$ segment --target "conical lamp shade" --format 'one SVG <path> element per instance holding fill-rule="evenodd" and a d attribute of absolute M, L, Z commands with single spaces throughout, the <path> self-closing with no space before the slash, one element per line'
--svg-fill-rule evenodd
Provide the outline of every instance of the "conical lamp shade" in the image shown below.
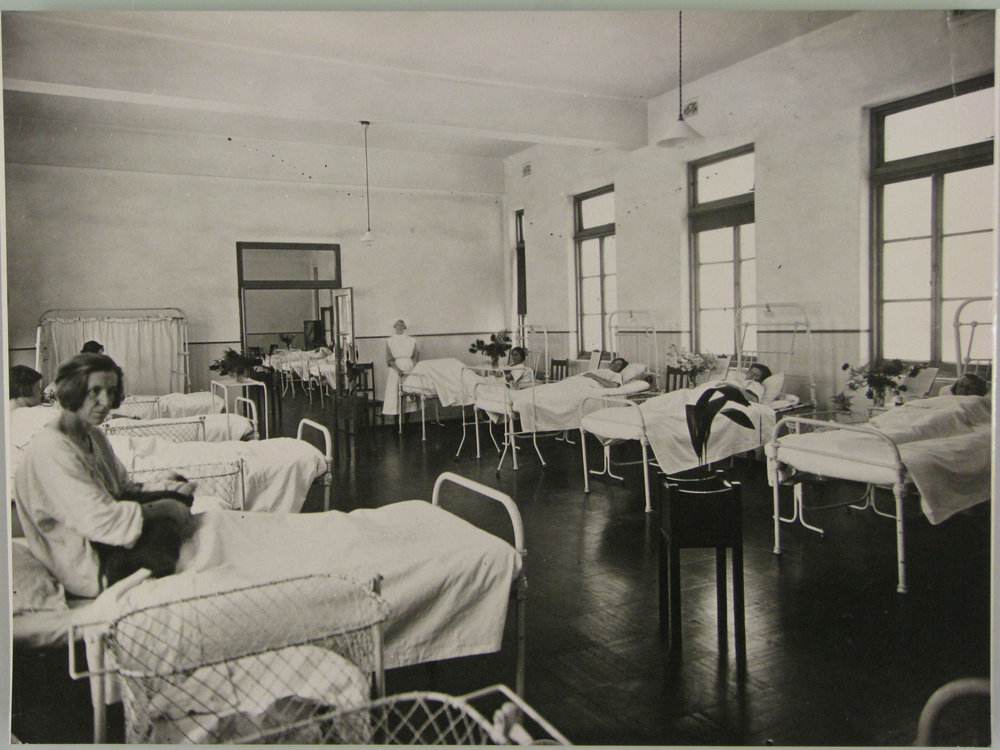
<path fill-rule="evenodd" d="M 366 244 L 372 244 L 374 240 L 374 236 L 371 230 L 369 229 L 360 237 L 360 242 Z"/>
<path fill-rule="evenodd" d="M 669 147 L 676 146 L 688 141 L 702 139 L 702 135 L 688 124 L 682 117 L 679 117 L 668 130 L 666 135 L 656 143 L 658 147 Z"/>

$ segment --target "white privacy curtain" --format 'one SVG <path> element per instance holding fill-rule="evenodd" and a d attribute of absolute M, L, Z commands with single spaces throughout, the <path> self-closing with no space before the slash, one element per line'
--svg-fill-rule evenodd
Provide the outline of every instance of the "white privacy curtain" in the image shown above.
<path fill-rule="evenodd" d="M 84 342 L 92 339 L 105 346 L 105 351 L 124 371 L 126 393 L 157 395 L 185 390 L 184 346 L 186 320 L 175 316 L 163 317 L 104 317 L 54 318 L 43 320 L 39 329 L 39 363 L 46 382 L 52 382 L 61 362 L 79 352 Z"/>

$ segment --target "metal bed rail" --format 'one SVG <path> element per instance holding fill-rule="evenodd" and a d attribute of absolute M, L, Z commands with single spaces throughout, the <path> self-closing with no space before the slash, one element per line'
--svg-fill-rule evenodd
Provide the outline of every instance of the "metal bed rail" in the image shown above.
<path fill-rule="evenodd" d="M 319 432 L 323 439 L 324 445 L 324 457 L 326 464 L 326 470 L 322 477 L 324 489 L 324 511 L 328 511 L 330 504 L 330 496 L 333 474 L 333 448 L 332 438 L 329 428 L 311 419 L 302 418 L 297 428 L 296 439 L 302 440 L 308 429 Z"/>
<path fill-rule="evenodd" d="M 782 462 L 794 469 L 794 464 L 783 462 L 780 455 L 781 448 L 780 439 L 783 430 L 800 432 L 804 426 L 827 430 L 844 430 L 874 437 L 889 446 L 891 459 L 889 463 L 873 458 L 863 458 L 851 459 L 858 463 L 893 470 L 896 476 L 891 488 L 895 502 L 895 512 L 891 515 L 875 508 L 873 493 L 870 487 L 865 496 L 865 505 L 851 506 L 860 509 L 870 508 L 877 514 L 894 519 L 896 531 L 897 563 L 897 593 L 907 593 L 904 518 L 903 514 L 906 489 L 909 484 L 906 469 L 901 459 L 898 446 L 888 435 L 870 426 L 832 422 L 806 417 L 788 416 L 777 423 L 768 454 L 768 477 L 773 489 L 773 506 L 774 554 L 781 554 L 780 524 L 798 521 L 805 527 L 822 534 L 822 530 L 805 522 L 804 507 L 801 485 L 803 478 L 793 475 L 782 481 L 780 469 Z M 780 486 L 789 482 L 794 483 L 793 515 L 787 518 L 780 516 L 779 496 Z M 796 451 L 821 456 L 841 458 L 840 454 L 821 449 L 795 446 Z"/>
<path fill-rule="evenodd" d="M 102 424 L 101 428 L 108 436 L 142 437 L 158 437 L 174 442 L 204 442 L 206 438 L 205 415 L 190 417 L 166 420 L 158 419 L 154 421 L 135 419 L 134 423 L 114 425 Z"/>

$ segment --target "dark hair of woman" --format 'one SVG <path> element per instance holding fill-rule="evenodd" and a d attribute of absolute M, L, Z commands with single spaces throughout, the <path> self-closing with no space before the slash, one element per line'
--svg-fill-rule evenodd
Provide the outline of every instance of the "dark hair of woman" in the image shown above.
<path fill-rule="evenodd" d="M 32 368 L 22 365 L 15 365 L 10 368 L 9 375 L 9 398 L 14 399 L 23 397 L 28 399 L 32 394 L 32 387 L 42 379 L 42 375 Z"/>
<path fill-rule="evenodd" d="M 94 340 L 88 340 L 83 345 L 81 349 L 81 353 L 93 353 L 98 354 L 103 352 L 104 347 L 98 342 Z"/>
<path fill-rule="evenodd" d="M 761 363 L 757 362 L 750 365 L 750 368 L 757 368 L 761 373 L 761 379 L 762 381 L 772 376 L 772 373 L 769 367 Z"/>
<path fill-rule="evenodd" d="M 82 407 L 88 391 L 88 382 L 90 374 L 97 372 L 109 372 L 117 375 L 118 384 L 113 402 L 110 406 L 117 409 L 124 397 L 124 381 L 122 369 L 108 355 L 89 353 L 80 353 L 65 361 L 59 367 L 56 379 L 56 395 L 59 403 L 62 407 L 71 411 L 77 411 Z"/>

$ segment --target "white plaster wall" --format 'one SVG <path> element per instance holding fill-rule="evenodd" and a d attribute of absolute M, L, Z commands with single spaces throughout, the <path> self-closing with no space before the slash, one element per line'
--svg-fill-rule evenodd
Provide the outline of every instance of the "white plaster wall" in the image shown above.
<path fill-rule="evenodd" d="M 690 325 L 687 296 L 687 162 L 748 143 L 755 143 L 757 267 L 759 301 L 802 303 L 815 330 L 816 370 L 821 400 L 842 387 L 841 362 L 867 359 L 868 155 L 868 107 L 959 81 L 993 70 L 993 22 L 990 13 L 950 29 L 944 11 L 862 12 L 700 80 L 685 82 L 685 98 L 698 98 L 699 114 L 689 121 L 706 139 L 680 148 L 645 147 L 629 153 L 538 146 L 507 159 L 507 212 L 524 208 L 529 320 L 561 328 L 573 328 L 572 195 L 610 183 L 615 183 L 619 306 L 652 309 L 661 330 L 686 331 Z M 653 144 L 676 117 L 676 90 L 649 102 L 649 139 Z M 532 176 L 521 178 L 521 165 L 532 162 Z"/>
<path fill-rule="evenodd" d="M 501 238 L 502 162 L 494 160 L 382 152 L 372 171 L 371 210 L 375 244 L 365 247 L 358 241 L 366 222 L 364 189 L 347 180 L 363 174 L 363 160 L 324 161 L 330 155 L 296 144 L 296 163 L 327 164 L 310 179 L 283 173 L 281 163 L 218 139 L 115 130 L 75 129 L 63 123 L 35 119 L 8 127 L 6 177 L 10 331 L 9 346 L 30 362 L 38 315 L 52 307 L 180 307 L 188 314 L 192 354 L 192 379 L 195 387 L 207 384 L 207 363 L 239 339 L 235 244 L 239 241 L 340 243 L 344 286 L 353 286 L 357 336 L 386 336 L 395 317 L 406 317 L 414 333 L 434 335 L 496 330 L 504 324 L 506 270 Z M 384 380 L 383 364 L 376 358 L 378 383 Z"/>

